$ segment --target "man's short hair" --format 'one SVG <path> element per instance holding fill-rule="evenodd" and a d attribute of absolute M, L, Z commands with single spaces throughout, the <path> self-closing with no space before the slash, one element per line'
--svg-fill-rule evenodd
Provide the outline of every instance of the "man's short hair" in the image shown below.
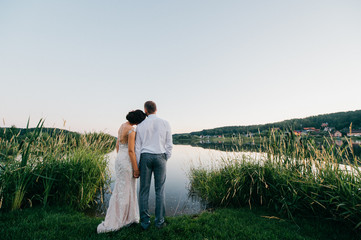
<path fill-rule="evenodd" d="M 157 110 L 157 108 L 155 102 L 151 101 L 147 101 L 146 103 L 145 101 L 144 107 L 150 115 L 151 114 L 152 114 L 156 112 Z"/>

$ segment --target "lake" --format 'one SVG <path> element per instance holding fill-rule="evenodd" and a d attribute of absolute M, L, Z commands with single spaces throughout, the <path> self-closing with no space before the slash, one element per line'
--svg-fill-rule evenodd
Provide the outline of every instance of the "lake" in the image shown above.
<path fill-rule="evenodd" d="M 206 149 L 198 147 L 194 147 L 187 145 L 174 145 L 172 156 L 167 163 L 167 177 L 165 185 L 166 211 L 166 216 L 171 216 L 187 214 L 195 214 L 200 212 L 206 208 L 206 204 L 194 194 L 189 192 L 189 180 L 188 175 L 191 167 L 214 167 L 220 159 L 224 159 L 245 153 L 228 153 L 221 151 L 210 149 Z M 152 182 L 149 201 L 150 213 L 154 215 L 155 201 L 155 197 L 153 179 Z M 97 211 L 102 215 L 105 215 L 108 204 L 111 194 L 107 193 L 104 197 L 104 202 Z M 107 155 L 109 159 L 109 168 L 112 176 L 115 176 L 114 171 L 114 163 L 116 155 L 115 151 Z M 110 185 L 112 190 L 114 182 Z M 246 153 L 248 155 L 258 153 Z M 139 188 L 139 180 L 138 182 L 138 190 Z"/>

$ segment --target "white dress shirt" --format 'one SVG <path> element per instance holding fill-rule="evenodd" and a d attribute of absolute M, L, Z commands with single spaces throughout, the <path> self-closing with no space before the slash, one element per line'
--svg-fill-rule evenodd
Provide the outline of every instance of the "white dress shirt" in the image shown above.
<path fill-rule="evenodd" d="M 167 121 L 157 117 L 155 114 L 150 114 L 144 121 L 137 126 L 136 131 L 135 150 L 137 163 L 139 164 L 141 153 L 164 154 L 165 152 L 167 160 L 171 157 L 172 149 L 173 147 L 171 129 L 169 124 Z"/>

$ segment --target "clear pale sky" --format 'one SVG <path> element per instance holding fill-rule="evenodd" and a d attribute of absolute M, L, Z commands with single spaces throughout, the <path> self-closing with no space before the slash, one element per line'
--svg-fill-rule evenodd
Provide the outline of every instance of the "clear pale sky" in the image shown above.
<path fill-rule="evenodd" d="M 146 1 L 38 0 L 10 1 L 0 0 L 0 110 L 1 126 L 25 127 L 29 115 L 34 126 L 40 118 L 46 118 L 46 126 L 64 128 L 79 132 L 104 131 L 114 135 L 129 110 L 142 109 L 145 100 L 154 100 L 158 106 L 158 116 L 168 120 L 175 134 L 223 126 L 259 124 L 326 113 L 361 109 L 361 1 L 304 0 L 300 1 L 182 0 Z"/>

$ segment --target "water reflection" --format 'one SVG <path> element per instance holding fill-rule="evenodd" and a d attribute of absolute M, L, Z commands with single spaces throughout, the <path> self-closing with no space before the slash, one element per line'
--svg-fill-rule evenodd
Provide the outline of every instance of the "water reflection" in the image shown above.
<path fill-rule="evenodd" d="M 206 204 L 195 194 L 189 191 L 190 188 L 188 175 L 191 167 L 214 162 L 215 159 L 219 159 L 225 154 L 224 152 L 196 147 L 180 145 L 174 145 L 172 157 L 167 161 L 167 177 L 165 185 L 166 211 L 166 216 L 171 216 L 187 214 L 196 214 L 206 209 Z M 104 216 L 107 208 L 109 204 L 109 200 L 111 195 L 111 191 L 107 191 L 104 195 L 104 200 L 103 204 L 99 204 L 95 214 L 98 216 Z M 112 177 L 112 181 L 109 188 L 113 190 L 115 177 L 114 168 L 116 153 L 115 151 L 108 155 L 109 163 L 109 167 Z M 155 196 L 153 179 L 152 179 L 150 192 L 149 205 L 151 214 L 154 214 L 155 202 Z M 139 180 L 138 182 L 138 190 L 139 188 Z"/>
<path fill-rule="evenodd" d="M 203 140 L 198 142 L 184 141 L 178 141 L 177 144 L 190 145 L 195 147 L 199 147 L 207 149 L 215 149 L 215 150 L 232 152 L 235 151 L 260 152 L 264 152 L 265 149 L 263 147 L 260 143 L 246 142 L 248 143 L 231 142 L 211 141 L 207 140 Z M 352 140 L 348 140 L 336 138 L 329 142 L 333 142 L 336 146 L 345 148 L 349 148 L 350 144 L 352 147 L 352 151 L 355 156 L 361 158 L 361 140 L 357 139 Z M 321 147 L 322 144 L 319 139 L 316 143 Z"/>
<path fill-rule="evenodd" d="M 338 139 L 339 140 L 335 140 L 335 144 L 340 147 L 343 145 L 343 141 Z"/>
<path fill-rule="evenodd" d="M 257 161 L 263 158 L 265 155 L 251 148 L 248 152 L 244 152 L 232 151 L 238 148 L 234 145 L 216 144 L 207 144 L 208 149 L 204 148 L 187 145 L 174 145 L 172 157 L 167 161 L 167 179 L 165 184 L 166 210 L 166 215 L 171 216 L 187 214 L 196 214 L 206 209 L 206 204 L 195 194 L 189 191 L 190 187 L 189 175 L 189 170 L 193 167 L 212 168 L 216 168 L 225 161 L 233 159 L 238 159 L 244 157 L 251 161 Z M 104 194 L 104 200 L 103 204 L 99 204 L 95 214 L 98 216 L 105 216 L 111 194 L 109 191 Z M 154 215 L 155 201 L 155 197 L 153 179 L 152 179 L 149 202 L 150 213 Z M 112 176 L 115 176 L 114 169 L 114 161 L 116 156 L 116 152 L 108 153 L 109 163 L 109 168 Z M 110 188 L 113 189 L 114 183 L 110 183 Z M 138 182 L 138 190 L 139 188 L 139 180 Z"/>

